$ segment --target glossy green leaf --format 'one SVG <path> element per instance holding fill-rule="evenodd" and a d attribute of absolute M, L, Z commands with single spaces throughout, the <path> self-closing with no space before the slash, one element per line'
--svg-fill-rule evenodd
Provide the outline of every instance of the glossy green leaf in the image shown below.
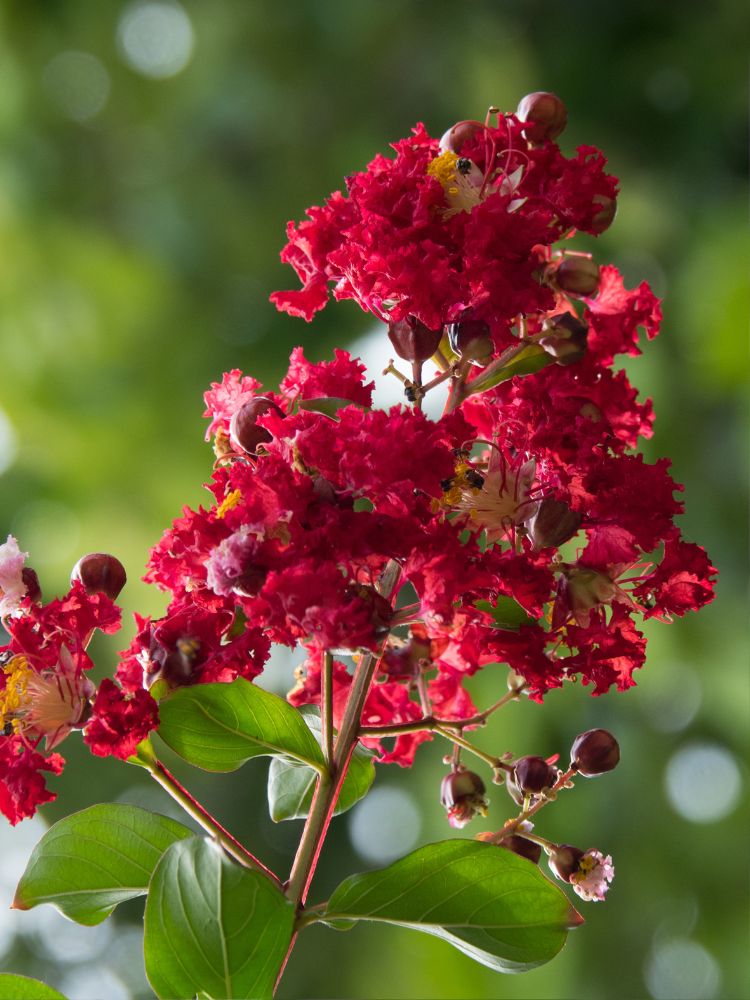
<path fill-rule="evenodd" d="M 467 385 L 466 394 L 471 395 L 485 392 L 515 376 L 532 374 L 553 363 L 555 359 L 538 344 L 530 343 L 510 348 L 505 352 Z"/>
<path fill-rule="evenodd" d="M 159 703 L 160 723 L 158 733 L 167 745 L 189 763 L 209 771 L 233 771 L 255 756 L 282 754 L 292 757 L 312 767 L 323 767 L 323 757 L 319 746 L 299 712 L 281 698 L 239 677 L 231 683 L 209 683 L 179 689 Z"/>
<path fill-rule="evenodd" d="M 547 962 L 561 950 L 569 929 L 584 922 L 562 891 L 544 876 L 536 865 L 506 849 L 477 841 L 451 840 L 425 846 L 384 869 L 347 878 L 334 892 L 323 915 L 323 920 L 369 920 L 398 924 L 442 938 L 476 961 L 500 972 L 521 972 Z"/>
<path fill-rule="evenodd" d="M 494 604 L 485 600 L 481 600 L 474 602 L 477 608 L 490 614 L 493 618 L 495 627 L 507 630 L 518 631 L 521 625 L 528 624 L 533 624 L 534 620 L 527 613 L 514 599 L 506 596 L 500 596 Z"/>
<path fill-rule="evenodd" d="M 160 998 L 224 998 L 260 1000 L 270 996 L 293 933 L 294 907 L 263 874 L 236 864 L 211 839 L 195 837 L 173 845 L 163 856 L 153 875 L 146 904 L 144 945 L 146 972 L 152 987 Z"/>
<path fill-rule="evenodd" d="M 315 788 L 316 772 L 297 761 L 283 757 L 275 757 L 271 762 L 268 779 L 268 799 L 271 818 L 275 822 L 307 817 Z M 353 754 L 334 813 L 335 816 L 346 811 L 367 794 L 375 776 L 375 769 L 371 753 L 358 745 Z M 321 722 L 318 709 L 311 706 L 305 706 L 300 711 L 319 744 L 321 741 Z"/>
<path fill-rule="evenodd" d="M 85 925 L 95 925 L 105 919 L 120 902 L 146 893 L 152 873 L 160 857 L 175 842 L 192 836 L 192 831 L 171 819 L 134 806 L 122 804 L 103 804 L 93 806 L 63 819 L 50 828 L 35 847 L 17 888 L 13 908 L 26 910 L 42 903 L 51 903 L 70 919 Z"/>
<path fill-rule="evenodd" d="M 299 409 L 308 411 L 317 412 L 335 418 L 339 410 L 348 406 L 358 405 L 351 400 L 339 397 L 316 397 L 318 398 L 304 399 L 299 401 Z"/>
<path fill-rule="evenodd" d="M 67 1000 L 64 996 L 56 990 L 42 982 L 27 977 L 9 974 L 0 974 L 0 997 L 4 1000 Z"/>

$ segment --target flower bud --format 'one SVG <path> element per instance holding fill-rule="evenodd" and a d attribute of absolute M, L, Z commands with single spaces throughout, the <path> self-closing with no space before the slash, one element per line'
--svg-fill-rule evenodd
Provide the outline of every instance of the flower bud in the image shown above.
<path fill-rule="evenodd" d="M 620 750 L 618 742 L 611 733 L 602 729 L 594 729 L 578 735 L 571 746 L 571 764 L 581 774 L 588 777 L 598 775 L 614 769 L 620 760 Z"/>
<path fill-rule="evenodd" d="M 593 199 L 593 203 L 597 210 L 593 216 L 589 231 L 596 235 L 600 234 L 607 230 L 611 225 L 616 215 L 617 205 L 616 200 L 604 195 L 595 195 Z"/>
<path fill-rule="evenodd" d="M 523 131 L 528 141 L 537 144 L 542 143 L 546 140 L 553 140 L 562 133 L 567 123 L 567 110 L 563 102 L 555 94 L 547 92 L 535 92 L 526 96 L 520 101 L 515 116 L 521 121 L 530 123 Z"/>
<path fill-rule="evenodd" d="M 273 439 L 271 433 L 264 428 L 257 425 L 258 418 L 269 411 L 273 411 L 284 417 L 283 412 L 274 401 L 267 397 L 257 396 L 242 405 L 232 416 L 229 430 L 231 443 L 237 449 L 250 454 L 256 454 L 258 446 Z"/>
<path fill-rule="evenodd" d="M 23 567 L 21 571 L 21 579 L 26 588 L 26 594 L 32 603 L 41 603 L 42 599 L 42 591 L 36 571 L 29 567 Z"/>
<path fill-rule="evenodd" d="M 479 131 L 483 129 L 482 123 L 475 121 L 462 121 L 449 128 L 442 136 L 440 142 L 440 148 L 441 152 L 449 151 L 458 155 L 465 143 L 474 138 Z"/>
<path fill-rule="evenodd" d="M 514 767 L 514 777 L 519 788 L 524 793 L 538 794 L 554 785 L 557 778 L 557 771 L 542 758 L 537 756 L 525 756 L 517 760 Z"/>
<path fill-rule="evenodd" d="M 393 609 L 391 603 L 373 587 L 362 584 L 355 584 L 347 589 L 350 596 L 358 598 L 370 606 L 371 612 L 371 621 L 377 635 L 386 634 L 390 629 L 391 621 L 393 617 Z"/>
<path fill-rule="evenodd" d="M 591 296 L 597 292 L 599 285 L 599 267 L 590 257 L 580 256 L 569 256 L 562 260 L 554 273 L 555 280 L 559 288 L 564 291 L 577 296 Z"/>
<path fill-rule="evenodd" d="M 566 312 L 551 316 L 545 322 L 543 333 L 538 342 L 548 354 L 554 357 L 558 364 L 565 365 L 573 363 L 581 358 L 585 352 L 587 339 L 588 326 L 571 313 Z"/>
<path fill-rule="evenodd" d="M 112 600 L 116 600 L 127 580 L 125 569 L 120 561 L 114 556 L 103 553 L 91 553 L 81 558 L 74 567 L 71 574 L 71 584 L 76 581 L 82 584 L 87 594 L 103 593 Z"/>
<path fill-rule="evenodd" d="M 540 859 L 542 850 L 541 846 L 521 836 L 512 834 L 499 841 L 499 846 L 503 847 L 525 858 L 538 865 Z"/>
<path fill-rule="evenodd" d="M 550 855 L 548 863 L 554 875 L 559 879 L 566 882 L 570 882 L 572 877 L 579 871 L 580 863 L 584 856 L 583 851 L 571 845 L 563 844 L 555 847 Z"/>
<path fill-rule="evenodd" d="M 441 785 L 441 803 L 447 811 L 450 825 L 456 828 L 464 828 L 476 814 L 486 815 L 488 806 L 485 796 L 485 787 L 481 778 L 473 772 L 466 770 L 457 770 L 450 773 L 443 778 Z"/>
<path fill-rule="evenodd" d="M 525 523 L 528 535 L 537 550 L 549 547 L 558 547 L 575 535 L 580 526 L 582 518 L 579 513 L 571 511 L 565 502 L 546 497 L 541 502 L 536 510 Z"/>
<path fill-rule="evenodd" d="M 447 325 L 447 332 L 451 349 L 462 358 L 480 366 L 486 365 L 494 355 L 494 346 L 487 324 L 480 320 L 465 319 Z"/>
<path fill-rule="evenodd" d="M 411 362 L 423 362 L 429 359 L 437 350 L 442 336 L 442 330 L 431 330 L 413 316 L 409 316 L 405 320 L 389 323 L 388 336 L 398 356 Z"/>

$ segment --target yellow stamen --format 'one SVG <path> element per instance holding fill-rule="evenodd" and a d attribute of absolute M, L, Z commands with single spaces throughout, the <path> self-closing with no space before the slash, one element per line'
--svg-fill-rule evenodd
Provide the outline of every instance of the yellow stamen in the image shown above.
<path fill-rule="evenodd" d="M 6 678 L 4 690 L 0 691 L 0 729 L 10 724 L 16 732 L 20 723 L 16 715 L 25 708 L 27 700 L 27 689 L 30 676 L 32 672 L 29 664 L 24 656 L 19 655 L 13 657 L 3 668 Z"/>
<path fill-rule="evenodd" d="M 429 163 L 427 170 L 428 174 L 436 178 L 445 189 L 456 182 L 456 165 L 458 157 L 454 152 L 447 150 Z"/>
<path fill-rule="evenodd" d="M 223 518 L 227 512 L 235 507 L 240 501 L 242 497 L 240 490 L 234 490 L 227 495 L 216 511 L 216 517 L 219 519 Z"/>

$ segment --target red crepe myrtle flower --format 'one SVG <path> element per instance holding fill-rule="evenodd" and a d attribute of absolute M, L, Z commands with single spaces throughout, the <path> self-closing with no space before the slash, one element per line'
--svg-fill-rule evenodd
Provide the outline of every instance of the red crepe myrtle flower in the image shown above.
<path fill-rule="evenodd" d="M 142 689 L 126 693 L 110 679 L 105 678 L 98 689 L 91 717 L 84 729 L 84 740 L 96 756 L 115 756 L 124 760 L 133 755 L 138 745 L 158 724 L 158 705 L 148 692 Z"/>

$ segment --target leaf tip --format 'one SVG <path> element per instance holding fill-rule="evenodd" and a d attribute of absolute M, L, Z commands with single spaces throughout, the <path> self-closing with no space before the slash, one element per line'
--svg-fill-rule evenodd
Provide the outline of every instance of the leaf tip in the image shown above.
<path fill-rule="evenodd" d="M 570 904 L 566 914 L 566 924 L 565 922 L 566 929 L 571 930 L 585 923 L 585 918 Z"/>
<path fill-rule="evenodd" d="M 30 909 L 29 905 L 16 893 L 12 902 L 9 908 L 12 909 L 24 911 Z"/>

